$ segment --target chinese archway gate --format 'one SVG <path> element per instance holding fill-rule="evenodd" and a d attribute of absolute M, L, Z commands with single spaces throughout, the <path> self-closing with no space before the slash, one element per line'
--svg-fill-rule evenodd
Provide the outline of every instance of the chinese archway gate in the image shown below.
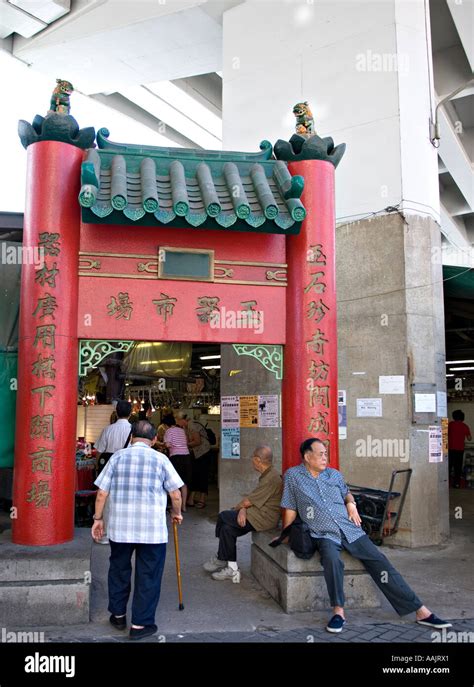
<path fill-rule="evenodd" d="M 106 130 L 99 130 L 95 149 L 88 129 L 78 131 L 77 122 L 68 115 L 53 114 L 30 125 L 23 121 L 20 134 L 28 155 L 27 201 L 24 228 L 24 246 L 40 249 L 41 263 L 22 267 L 16 445 L 15 453 L 13 542 L 32 546 L 59 544 L 73 539 L 78 347 L 80 339 L 195 341 L 284 345 L 283 410 L 283 470 L 300 462 L 298 444 L 309 436 L 319 437 L 329 444 L 331 466 L 338 467 L 337 356 L 335 278 L 334 169 L 344 150 L 327 138 L 295 136 L 288 142 L 262 143 L 258 153 L 148 148 L 111 143 Z M 209 316 L 222 308 L 265 312 L 265 328 L 260 334 L 244 329 L 212 329 Z M 181 280 L 166 274 L 158 256 L 163 250 L 194 253 L 210 273 Z"/>

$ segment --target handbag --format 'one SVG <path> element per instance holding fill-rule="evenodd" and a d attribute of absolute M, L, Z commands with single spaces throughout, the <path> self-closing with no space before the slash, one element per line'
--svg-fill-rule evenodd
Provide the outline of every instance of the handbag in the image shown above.
<path fill-rule="evenodd" d="M 310 559 L 314 553 L 313 540 L 310 534 L 310 527 L 297 515 L 294 521 L 283 530 L 278 538 L 268 544 L 272 547 L 276 547 L 282 544 L 283 540 L 287 537 L 289 537 L 289 545 L 291 549 L 298 558 L 305 559 Z"/>

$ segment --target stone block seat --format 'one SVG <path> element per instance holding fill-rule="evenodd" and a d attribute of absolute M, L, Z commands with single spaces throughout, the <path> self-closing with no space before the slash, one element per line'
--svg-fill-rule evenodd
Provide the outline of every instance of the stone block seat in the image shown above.
<path fill-rule="evenodd" d="M 321 610 L 328 610 L 330 606 L 319 553 L 315 552 L 311 559 L 307 560 L 297 558 L 286 543 L 274 548 L 269 546 L 270 541 L 280 534 L 280 530 L 275 530 L 252 533 L 251 564 L 251 572 L 258 582 L 287 613 Z M 361 562 L 344 551 L 341 556 L 345 567 L 344 588 L 347 608 L 374 608 L 380 606 L 379 591 Z"/>
<path fill-rule="evenodd" d="M 1 624 L 7 627 L 22 626 L 35 627 L 39 626 L 89 623 L 91 551 L 92 543 L 89 530 L 76 530 L 74 540 L 61 545 L 51 546 L 27 546 L 13 544 L 11 540 L 11 529 L 0 534 L 0 612 Z"/>

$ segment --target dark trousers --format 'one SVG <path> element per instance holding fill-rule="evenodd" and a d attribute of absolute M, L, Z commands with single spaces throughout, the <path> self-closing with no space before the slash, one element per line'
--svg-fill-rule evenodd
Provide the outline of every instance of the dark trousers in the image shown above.
<path fill-rule="evenodd" d="M 219 512 L 216 528 L 216 535 L 219 539 L 219 545 L 217 557 L 219 560 L 235 562 L 237 558 L 236 543 L 237 538 L 255 530 L 255 528 L 247 521 L 246 525 L 242 528 L 237 521 L 238 511 L 231 510 Z"/>
<path fill-rule="evenodd" d="M 208 494 L 208 478 L 209 468 L 210 454 L 209 452 L 192 461 L 192 491 Z"/>
<path fill-rule="evenodd" d="M 135 579 L 131 623 L 137 625 L 151 625 L 155 623 L 155 615 L 160 596 L 162 577 L 166 554 L 166 544 L 144 544 L 118 543 L 110 540 L 111 551 L 108 577 L 109 605 L 108 609 L 111 614 L 118 616 L 125 614 L 131 589 L 132 555 L 135 550 Z"/>
<path fill-rule="evenodd" d="M 458 486 L 462 475 L 463 458 L 464 456 L 464 450 L 459 450 L 449 449 L 448 454 L 449 466 L 450 472 L 453 471 L 455 484 Z"/>
<path fill-rule="evenodd" d="M 344 565 L 340 557 L 340 552 L 343 548 L 354 557 L 360 560 L 379 588 L 400 616 L 416 611 L 423 605 L 421 601 L 386 557 L 373 543 L 366 534 L 350 544 L 342 533 L 342 543 L 339 545 L 328 539 L 321 538 L 313 540 L 314 549 L 319 551 L 331 605 L 344 607 L 345 598 L 343 589 L 344 571 Z"/>

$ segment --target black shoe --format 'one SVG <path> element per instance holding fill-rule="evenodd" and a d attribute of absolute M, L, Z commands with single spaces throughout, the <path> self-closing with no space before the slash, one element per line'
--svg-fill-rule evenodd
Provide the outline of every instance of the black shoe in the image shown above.
<path fill-rule="evenodd" d="M 346 621 L 341 615 L 335 614 L 331 619 L 326 627 L 326 631 L 333 633 L 339 633 L 341 632 Z"/>
<path fill-rule="evenodd" d="M 121 618 L 114 616 L 116 615 L 111 615 L 109 620 L 112 625 L 117 629 L 122 630 L 126 629 L 126 616 L 120 617 Z"/>
<path fill-rule="evenodd" d="M 415 621 L 419 624 L 438 629 L 452 627 L 452 623 L 439 618 L 435 614 L 431 613 L 431 615 L 423 619 Z"/>
<path fill-rule="evenodd" d="M 144 638 L 150 636 L 154 635 L 157 631 L 157 627 L 154 623 L 153 625 L 147 625 L 141 629 L 131 628 L 129 634 L 130 640 L 139 640 Z"/>

